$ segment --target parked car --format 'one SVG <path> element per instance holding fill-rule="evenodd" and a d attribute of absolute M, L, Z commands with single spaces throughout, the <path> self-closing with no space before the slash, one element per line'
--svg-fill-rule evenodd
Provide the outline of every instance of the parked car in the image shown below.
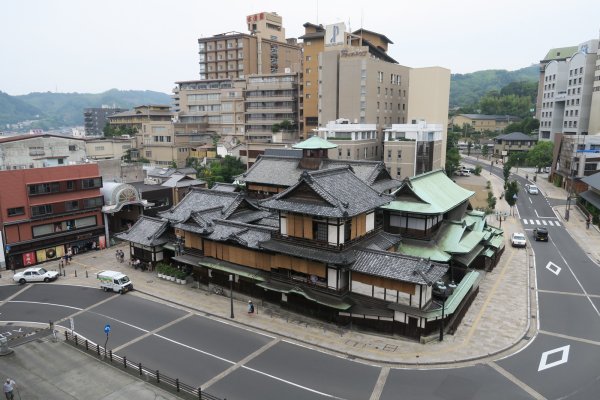
<path fill-rule="evenodd" d="M 23 284 L 29 282 L 47 282 L 55 280 L 58 278 L 59 274 L 57 271 L 49 271 L 43 268 L 39 267 L 33 267 L 25 270 L 21 272 L 16 273 L 13 277 L 13 281 Z"/>
<path fill-rule="evenodd" d="M 539 190 L 537 186 L 532 184 L 528 184 L 525 186 L 527 191 L 530 195 L 535 195 L 539 194 Z"/>
<path fill-rule="evenodd" d="M 516 232 L 511 235 L 511 241 L 512 247 L 525 247 L 526 245 L 526 238 L 524 234 L 519 232 Z"/>
<path fill-rule="evenodd" d="M 547 228 L 543 227 L 537 227 L 533 229 L 533 234 L 535 241 L 548 241 L 549 237 Z"/>

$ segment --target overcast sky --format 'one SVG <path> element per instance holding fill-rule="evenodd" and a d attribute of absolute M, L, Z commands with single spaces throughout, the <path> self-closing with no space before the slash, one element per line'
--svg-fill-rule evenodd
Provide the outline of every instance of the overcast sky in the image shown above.
<path fill-rule="evenodd" d="M 282 16 L 287 38 L 303 35 L 303 23 L 308 22 L 325 24 L 345 21 L 353 31 L 361 27 L 383 33 L 393 41 L 388 53 L 403 65 L 411 67 L 440 66 L 450 69 L 454 73 L 466 73 L 484 69 L 518 69 L 538 62 L 550 48 L 576 45 L 587 40 L 599 38 L 600 20 L 600 0 L 574 0 L 557 2 L 537 0 L 394 0 L 345 1 L 329 0 L 276 1 L 264 0 L 99 0 L 4 0 L 0 6 L 0 91 L 15 95 L 37 91 L 98 93 L 113 88 L 121 89 L 152 90 L 171 93 L 175 81 L 198 79 L 198 38 L 230 31 L 246 32 L 245 16 L 264 11 L 276 12 Z"/>

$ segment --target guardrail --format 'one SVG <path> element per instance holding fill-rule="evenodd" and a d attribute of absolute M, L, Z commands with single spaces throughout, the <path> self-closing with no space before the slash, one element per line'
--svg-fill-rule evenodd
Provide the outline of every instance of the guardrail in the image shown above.
<path fill-rule="evenodd" d="M 210 394 L 202 391 L 200 387 L 195 387 L 182 382 L 177 378 L 173 378 L 160 372 L 159 370 L 154 370 L 144 366 L 129 359 L 125 356 L 122 357 L 99 345 L 86 339 L 79 338 L 76 334 L 72 334 L 67 330 L 65 333 L 65 340 L 76 347 L 84 348 L 86 352 L 94 356 L 100 360 L 120 367 L 126 372 L 143 378 L 149 383 L 171 392 L 175 391 L 178 396 L 188 399 L 209 400 L 224 400 Z"/>

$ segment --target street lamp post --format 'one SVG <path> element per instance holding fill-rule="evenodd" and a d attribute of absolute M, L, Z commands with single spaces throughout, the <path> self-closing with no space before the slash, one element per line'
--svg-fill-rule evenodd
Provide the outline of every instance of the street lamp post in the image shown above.
<path fill-rule="evenodd" d="M 442 314 L 440 324 L 439 341 L 443 341 L 444 331 L 445 306 L 445 302 L 451 293 L 451 289 L 446 286 L 443 282 L 437 282 L 436 285 L 436 294 L 438 298 L 442 300 Z"/>
<path fill-rule="evenodd" d="M 234 318 L 233 299 L 233 283 L 234 279 L 232 274 L 229 275 L 230 289 L 230 309 L 231 313 L 230 314 L 230 318 Z"/>

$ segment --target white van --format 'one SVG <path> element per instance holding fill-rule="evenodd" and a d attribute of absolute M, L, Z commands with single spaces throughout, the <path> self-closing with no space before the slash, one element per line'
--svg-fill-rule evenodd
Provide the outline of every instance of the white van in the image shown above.
<path fill-rule="evenodd" d="M 131 281 L 128 276 L 120 272 L 107 270 L 107 271 L 98 272 L 97 277 L 100 283 L 100 287 L 105 291 L 110 291 L 117 292 L 121 294 L 134 289 Z"/>

